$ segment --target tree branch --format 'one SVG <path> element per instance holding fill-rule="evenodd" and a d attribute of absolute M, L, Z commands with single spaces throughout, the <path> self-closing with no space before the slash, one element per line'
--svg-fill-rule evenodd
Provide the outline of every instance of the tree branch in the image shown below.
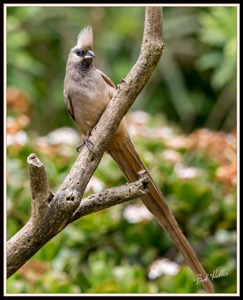
<path fill-rule="evenodd" d="M 145 7 L 145 19 L 143 40 L 140 55 L 136 63 L 127 76 L 118 87 L 116 95 L 112 99 L 92 132 L 91 140 L 94 145 L 93 152 L 89 151 L 88 147 L 83 147 L 81 152 L 71 170 L 55 195 L 51 193 L 44 168 L 36 155 L 32 154 L 28 157 L 30 180 L 30 184 L 32 199 L 32 212 L 31 217 L 27 224 L 13 237 L 7 243 L 7 277 L 13 274 L 45 244 L 71 222 L 86 214 L 129 200 L 140 195 L 146 191 L 147 179 L 144 178 L 136 182 L 120 188 L 119 193 L 115 195 L 116 189 L 108 190 L 100 194 L 99 200 L 93 201 L 97 196 L 92 196 L 86 200 L 82 200 L 83 194 L 89 181 L 100 161 L 111 137 L 115 132 L 121 120 L 128 110 L 149 79 L 161 56 L 163 48 L 162 38 L 161 34 L 162 30 L 162 7 Z M 109 194 L 112 200 L 107 199 Z"/>
<path fill-rule="evenodd" d="M 31 193 L 32 199 L 32 215 L 33 221 L 34 219 L 36 223 L 40 223 L 40 217 L 45 214 L 48 208 L 48 205 L 51 201 L 53 197 L 54 196 L 50 190 L 48 182 L 46 173 L 44 167 L 40 161 L 35 154 L 31 154 L 27 159 L 28 164 L 29 168 L 30 186 Z M 44 198 L 47 201 L 43 201 Z"/>
<path fill-rule="evenodd" d="M 70 221 L 70 223 L 78 219 L 83 216 L 105 209 L 118 204 L 138 198 L 143 195 L 148 191 L 147 188 L 149 182 L 149 178 L 145 170 L 139 172 L 140 179 L 132 183 L 128 183 L 125 185 L 105 190 L 106 191 L 96 194 L 94 194 L 88 197 L 83 199 L 78 208 L 74 213 Z"/>
<path fill-rule="evenodd" d="M 50 199 L 54 196 L 51 192 L 47 193 L 49 186 L 45 189 L 41 190 L 41 186 L 47 185 L 47 180 L 44 184 L 41 182 L 47 178 L 46 173 L 42 164 L 35 154 L 31 154 L 28 158 L 29 165 L 29 169 L 31 176 L 32 195 L 36 195 L 32 202 L 32 214 L 30 219 L 22 229 L 7 242 L 7 278 L 13 274 L 47 242 L 70 223 L 81 217 L 127 201 L 132 200 L 143 195 L 147 192 L 147 187 L 149 180 L 145 171 L 140 173 L 140 178 L 138 181 L 114 188 L 108 189 L 101 193 L 92 195 L 83 199 L 80 204 L 79 198 L 76 194 L 71 192 L 67 194 L 66 198 L 61 203 L 49 204 Z M 40 188 L 34 184 L 39 182 L 35 180 L 40 179 Z M 39 212 L 38 216 L 35 214 Z"/>

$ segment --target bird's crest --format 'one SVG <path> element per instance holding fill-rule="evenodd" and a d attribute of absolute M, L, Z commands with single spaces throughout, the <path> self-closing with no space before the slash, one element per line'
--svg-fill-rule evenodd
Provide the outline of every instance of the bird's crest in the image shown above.
<path fill-rule="evenodd" d="M 88 27 L 83 28 L 80 32 L 78 36 L 77 43 L 78 47 L 79 47 L 85 50 L 93 49 L 93 36 L 92 27 L 90 26 L 86 26 Z"/>

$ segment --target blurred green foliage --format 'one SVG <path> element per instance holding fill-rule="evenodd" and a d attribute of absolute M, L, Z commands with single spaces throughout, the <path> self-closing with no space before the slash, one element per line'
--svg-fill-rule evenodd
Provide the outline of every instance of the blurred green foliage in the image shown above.
<path fill-rule="evenodd" d="M 163 15 L 163 35 L 165 49 L 160 62 L 150 80 L 134 104 L 132 110 L 144 110 L 154 115 L 134 137 L 135 144 L 154 178 L 167 199 L 168 203 L 183 231 L 189 239 L 209 274 L 224 270 L 225 275 L 213 280 L 217 293 L 236 293 L 237 288 L 236 255 L 236 184 L 234 180 L 236 169 L 236 142 L 232 135 L 222 137 L 221 133 L 213 135 L 192 133 L 186 141 L 183 132 L 190 132 L 198 127 L 207 126 L 212 129 L 230 131 L 236 127 L 236 7 L 196 7 L 165 7 Z M 51 187 L 54 193 L 68 173 L 77 156 L 74 148 L 79 142 L 74 139 L 72 144 L 51 141 L 49 133 L 55 129 L 66 126 L 77 128 L 68 115 L 63 100 L 63 84 L 66 60 L 70 49 L 74 46 L 79 30 L 88 24 L 92 25 L 94 33 L 94 49 L 97 57 L 96 66 L 105 72 L 117 84 L 124 78 L 138 58 L 143 33 L 144 7 L 52 7 L 36 6 L 16 7 L 7 7 L 7 86 L 16 88 L 21 92 L 14 103 L 8 101 L 8 111 L 7 128 L 8 134 L 14 136 L 21 132 L 20 141 L 7 144 L 7 239 L 11 237 L 29 220 L 31 209 L 28 174 L 25 158 L 34 151 L 45 165 Z M 146 219 L 131 224 L 123 212 L 132 204 L 142 205 L 139 199 L 82 218 L 71 224 L 37 253 L 32 259 L 7 281 L 7 293 L 71 293 L 199 293 L 204 291 L 193 280 L 194 276 L 171 241 L 155 221 Z M 125 183 L 124 178 L 109 156 L 105 155 L 94 175 L 103 189 Z M 149 270 L 154 261 L 165 257 L 181 266 L 176 275 L 163 274 L 154 279 L 148 278 Z M 87 193 L 93 193 L 96 181 Z M 201 148 L 199 141 L 207 144 Z"/>

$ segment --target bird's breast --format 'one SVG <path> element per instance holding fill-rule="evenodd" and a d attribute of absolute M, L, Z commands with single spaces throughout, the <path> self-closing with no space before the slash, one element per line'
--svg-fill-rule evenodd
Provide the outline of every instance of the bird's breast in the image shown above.
<path fill-rule="evenodd" d="M 93 79 L 87 79 L 87 78 L 80 81 L 76 86 L 76 88 L 71 90 L 70 96 L 74 113 L 75 119 L 81 130 L 84 134 L 95 126 L 110 100 L 110 97 L 107 92 L 105 87 L 98 81 L 95 82 Z"/>

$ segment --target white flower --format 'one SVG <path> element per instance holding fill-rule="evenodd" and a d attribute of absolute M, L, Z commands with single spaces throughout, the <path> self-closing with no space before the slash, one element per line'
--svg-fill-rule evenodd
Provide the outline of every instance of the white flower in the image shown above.
<path fill-rule="evenodd" d="M 7 146 L 10 146 L 16 144 L 21 145 L 25 145 L 27 143 L 28 139 L 26 132 L 22 130 L 18 131 L 18 132 L 14 134 L 9 134 L 8 132 L 7 137 Z"/>
<path fill-rule="evenodd" d="M 161 275 L 165 274 L 174 276 L 175 275 L 179 272 L 180 266 L 176 263 L 166 258 L 162 259 L 159 259 L 153 262 L 150 268 L 148 275 L 149 279 L 154 279 L 161 276 Z"/>
<path fill-rule="evenodd" d="M 130 223 L 138 223 L 145 220 L 150 220 L 154 217 L 153 216 L 144 205 L 128 205 L 130 206 L 126 207 L 123 213 L 124 218 Z"/>
<path fill-rule="evenodd" d="M 198 168 L 192 167 L 186 167 L 179 163 L 177 165 L 176 163 L 175 169 L 174 167 L 175 172 L 178 177 L 178 178 L 185 179 L 189 179 L 194 178 L 200 176 L 200 170 Z"/>

